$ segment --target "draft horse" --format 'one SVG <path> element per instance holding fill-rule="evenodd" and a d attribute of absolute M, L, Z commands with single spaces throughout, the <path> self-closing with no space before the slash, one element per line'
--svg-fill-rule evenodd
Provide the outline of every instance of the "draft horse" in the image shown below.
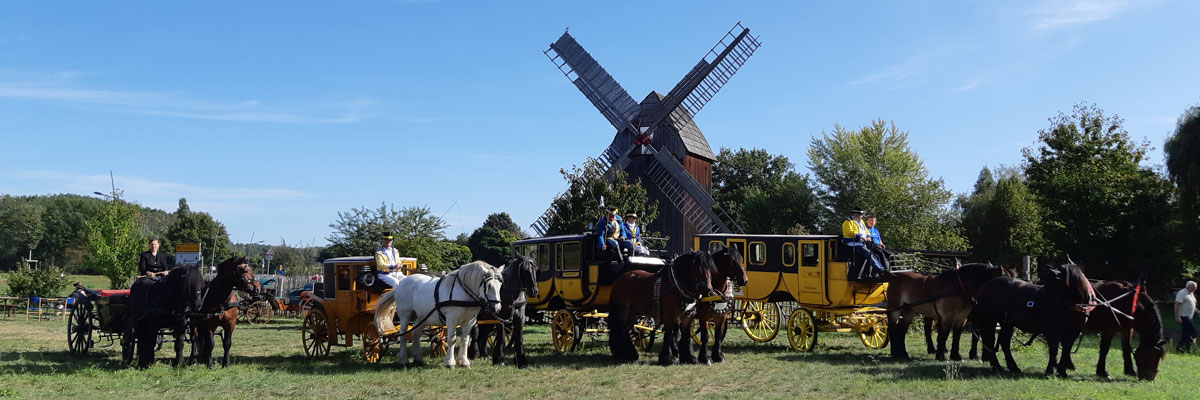
<path fill-rule="evenodd" d="M 500 290 L 500 312 L 494 315 L 486 310 L 481 311 L 480 318 L 496 318 L 500 320 L 499 324 L 478 325 L 470 348 L 473 355 L 486 356 L 485 352 L 487 343 L 486 338 L 495 332 L 495 340 L 492 347 L 492 364 L 503 364 L 503 352 L 506 345 L 504 332 L 510 329 L 512 333 L 512 345 L 514 353 L 514 362 L 518 368 L 527 368 L 527 360 L 525 355 L 522 330 L 525 322 L 525 308 L 528 302 L 526 296 L 539 297 L 539 290 L 536 278 L 537 266 L 533 258 L 519 255 L 501 270 L 502 284 Z"/>
<path fill-rule="evenodd" d="M 475 327 L 480 310 L 487 309 L 493 314 L 500 313 L 502 277 L 498 269 L 480 260 L 462 266 L 444 277 L 438 278 L 426 275 L 412 275 L 400 281 L 392 291 L 395 301 L 399 327 L 409 327 L 411 313 L 419 316 L 412 329 L 399 335 L 399 351 L 398 364 L 404 364 L 408 361 L 407 344 L 407 333 L 412 333 L 414 364 L 424 364 L 420 337 L 425 327 L 430 325 L 447 327 L 447 349 L 444 365 L 450 368 L 460 366 L 470 368 L 467 352 L 471 330 Z M 462 335 L 456 335 L 456 327 L 461 327 Z M 456 338 L 459 349 L 455 350 Z"/>
<path fill-rule="evenodd" d="M 1120 332 L 1125 375 L 1137 376 L 1139 380 L 1154 381 L 1158 372 L 1159 363 L 1164 359 L 1166 342 L 1164 338 L 1160 311 L 1152 296 L 1147 292 L 1143 285 L 1122 281 L 1102 281 L 1092 286 L 1101 302 L 1089 317 L 1085 326 L 1086 330 L 1100 332 L 1100 341 L 1099 358 L 1096 368 L 1097 377 L 1111 379 L 1106 369 L 1106 359 L 1114 334 Z M 1131 353 L 1131 341 L 1132 331 L 1136 331 L 1139 338 L 1139 347 Z"/>
<path fill-rule="evenodd" d="M 948 334 L 953 333 L 953 338 L 950 359 L 957 361 L 962 359 L 959 350 L 961 334 L 974 305 L 980 289 L 986 282 L 1001 276 L 1016 277 L 1015 271 L 988 264 L 968 264 L 953 269 L 949 269 L 934 275 L 925 275 L 914 272 L 898 272 L 887 278 L 888 286 L 886 297 L 888 308 L 888 327 L 891 357 L 904 359 L 909 358 L 905 342 L 906 333 L 916 314 L 921 314 L 929 321 L 936 321 L 938 333 L 936 359 L 943 362 L 946 358 Z"/>
<path fill-rule="evenodd" d="M 680 363 L 695 364 L 691 340 L 679 340 L 678 336 L 681 330 L 686 330 L 695 314 L 695 306 L 701 299 L 715 295 L 711 280 L 716 271 L 712 255 L 703 251 L 695 251 L 678 257 L 655 273 L 641 270 L 628 271 L 620 275 L 613 283 L 607 324 L 609 328 L 609 345 L 612 355 L 620 361 L 637 361 L 638 353 L 629 335 L 639 317 L 649 316 L 662 325 L 664 337 L 658 363 L 663 366 L 674 364 L 677 358 Z M 680 347 L 676 347 L 677 340 Z"/>
<path fill-rule="evenodd" d="M 713 287 L 716 292 L 721 294 L 722 298 L 719 302 L 701 302 L 697 309 L 696 326 L 699 331 L 699 362 L 704 364 L 719 363 L 724 362 L 724 357 L 721 347 L 727 332 L 727 320 L 730 313 L 734 286 L 745 286 L 748 280 L 743 258 L 736 247 L 723 247 L 711 254 L 717 271 L 712 277 Z M 711 349 L 711 360 L 706 350 L 709 338 L 709 330 L 704 325 L 712 326 L 713 342 Z M 681 335 L 680 341 L 691 339 L 686 335 Z"/>
<path fill-rule="evenodd" d="M 1072 346 L 1079 335 L 1096 303 L 1093 289 L 1080 266 L 1073 264 L 1039 267 L 1038 274 L 1041 285 L 1025 282 L 1012 277 L 1000 277 L 985 283 L 979 292 L 978 301 L 971 314 L 974 328 L 982 346 L 983 361 L 989 362 L 995 371 L 1002 371 L 995 352 L 1003 349 L 1007 368 L 1012 372 L 1021 372 L 1011 354 L 1011 340 L 1015 328 L 1034 335 L 1042 335 L 1046 340 L 1049 359 L 1044 373 L 1050 374 L 1056 371 L 1059 377 L 1066 377 L 1066 370 L 1075 368 L 1070 356 Z M 998 338 L 995 328 L 998 323 L 1000 327 Z M 1058 353 L 1061 349 L 1063 354 L 1059 360 Z"/>
<path fill-rule="evenodd" d="M 238 303 L 234 289 L 258 293 L 260 287 L 244 257 L 231 257 L 218 265 L 216 276 L 208 283 L 203 292 L 199 309 L 190 314 L 190 323 L 192 328 L 193 354 L 197 361 L 204 364 L 209 368 L 213 367 L 212 353 L 215 346 L 214 336 L 217 329 L 221 329 L 223 352 L 220 365 L 224 368 L 228 366 L 233 333 L 238 315 Z"/>
<path fill-rule="evenodd" d="M 200 266 L 172 268 L 164 278 L 148 277 L 139 279 L 131 286 L 128 319 L 122 340 L 124 349 L 132 349 L 136 346 L 138 368 L 145 368 L 153 363 L 159 331 L 166 328 L 174 338 L 175 356 L 173 366 L 183 366 L 186 360 L 183 351 L 185 336 L 188 332 L 187 314 L 199 309 L 201 292 L 205 284 Z M 132 357 L 132 353 L 127 351 L 122 355 L 127 362 Z"/>

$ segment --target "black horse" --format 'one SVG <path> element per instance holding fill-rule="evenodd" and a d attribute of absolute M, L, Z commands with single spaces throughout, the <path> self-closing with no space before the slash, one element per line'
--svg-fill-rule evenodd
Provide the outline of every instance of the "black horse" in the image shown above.
<path fill-rule="evenodd" d="M 245 257 L 233 257 L 217 265 L 217 274 L 206 286 L 203 293 L 200 308 L 189 315 L 193 339 L 192 354 L 196 361 L 212 369 L 213 365 L 212 355 L 215 345 L 214 334 L 219 327 L 222 332 L 222 343 L 224 352 L 221 361 L 222 367 L 228 367 L 233 331 L 236 325 L 238 310 L 238 302 L 233 292 L 235 288 L 249 292 L 256 293 L 262 288 L 255 278 L 251 269 L 247 266 Z"/>
<path fill-rule="evenodd" d="M 503 352 L 506 345 L 504 331 L 511 330 L 515 364 L 519 368 L 525 368 L 527 364 L 523 343 L 523 328 L 525 320 L 526 295 L 536 298 L 539 294 L 536 276 L 537 266 L 533 258 L 519 255 L 502 270 L 501 308 L 498 316 L 482 310 L 478 320 L 501 319 L 500 324 L 484 324 L 476 326 L 475 335 L 470 344 L 469 355 L 473 358 L 477 356 L 486 356 L 487 338 L 495 333 L 495 339 L 491 346 L 493 364 L 503 364 Z"/>
<path fill-rule="evenodd" d="M 167 328 L 173 336 L 176 356 L 173 365 L 184 366 L 185 358 L 183 350 L 186 335 L 189 330 L 187 317 L 190 312 L 198 310 L 201 303 L 201 293 L 204 286 L 204 280 L 200 266 L 174 268 L 163 278 L 140 278 L 131 286 L 127 328 L 122 340 L 126 349 L 131 349 L 136 345 L 138 357 L 137 364 L 138 368 L 146 368 L 153 362 L 159 331 Z M 127 350 L 124 355 L 127 362 L 133 356 Z"/>
<path fill-rule="evenodd" d="M 1099 332 L 1101 337 L 1099 357 L 1096 369 L 1097 376 L 1107 379 L 1110 377 L 1105 367 L 1106 359 L 1114 334 L 1120 333 L 1124 365 L 1124 374 L 1137 377 L 1141 380 L 1153 381 L 1156 377 L 1159 369 L 1159 364 L 1165 356 L 1165 344 L 1160 311 L 1150 294 L 1142 286 L 1124 281 L 1102 281 L 1094 285 L 1095 291 L 1100 299 L 1106 301 L 1089 316 L 1085 329 Z M 1139 347 L 1131 353 L 1131 335 L 1135 330 L 1139 337 Z M 1136 370 L 1133 364 L 1136 359 Z"/>
<path fill-rule="evenodd" d="M 1094 292 L 1081 267 L 1073 264 L 1057 266 L 1041 266 L 1038 272 L 1041 285 L 1024 282 L 1012 277 L 1001 277 L 989 281 L 981 288 L 970 318 L 983 346 L 983 360 L 990 363 L 995 371 L 1001 370 L 996 354 L 997 350 L 1003 349 L 1008 369 L 1013 372 L 1021 372 L 1009 351 L 1014 328 L 1036 335 L 1042 335 L 1046 340 L 1049 356 L 1045 373 L 1050 374 L 1056 370 L 1060 377 L 1066 377 L 1066 369 L 1076 369 L 1070 357 L 1072 346 L 1082 330 L 1095 303 Z M 1001 327 L 997 341 L 995 327 L 998 323 Z M 1061 360 L 1057 360 L 1060 348 L 1062 352 Z"/>

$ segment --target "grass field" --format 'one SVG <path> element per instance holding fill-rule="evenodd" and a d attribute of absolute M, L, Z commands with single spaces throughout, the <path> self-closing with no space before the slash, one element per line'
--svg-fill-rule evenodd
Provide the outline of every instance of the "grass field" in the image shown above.
<path fill-rule="evenodd" d="M 79 282 L 88 288 L 99 289 L 104 289 L 109 287 L 109 282 L 106 277 L 98 275 L 71 275 L 69 282 Z M 8 291 L 7 279 L 8 273 L 0 273 L 0 295 L 6 295 Z M 54 296 L 60 297 L 68 295 L 72 289 L 69 285 Z"/>
<path fill-rule="evenodd" d="M 210 370 L 198 366 L 176 369 L 160 363 L 144 371 L 121 366 L 116 348 L 99 348 L 81 359 L 66 352 L 65 323 L 0 317 L 0 397 L 31 398 L 158 398 L 162 399 L 221 398 L 528 398 L 551 399 L 590 398 L 799 398 L 1155 398 L 1184 398 L 1193 395 L 1200 372 L 1200 356 L 1169 354 L 1156 381 L 1147 384 L 1119 374 L 1111 383 L 1092 376 L 1097 355 L 1095 337 L 1091 335 L 1074 357 L 1080 369 L 1066 379 L 1044 378 L 1045 350 L 1040 344 L 1018 349 L 1015 355 L 1025 373 L 997 375 L 976 361 L 958 363 L 938 362 L 919 350 L 920 338 L 911 333 L 908 348 L 917 359 L 899 363 L 888 358 L 885 350 L 869 350 L 852 334 L 821 334 L 816 351 L 802 354 L 786 350 L 784 333 L 768 344 L 754 344 L 739 330 L 729 332 L 726 362 L 720 365 L 659 367 L 648 363 L 656 357 L 645 353 L 637 364 L 614 364 L 603 341 L 586 341 L 581 351 L 569 354 L 554 353 L 546 325 L 526 328 L 531 367 L 523 371 L 478 360 L 471 369 L 448 370 L 440 366 L 440 358 L 427 358 L 431 366 L 407 368 L 395 365 L 395 349 L 378 365 L 366 364 L 357 349 L 334 348 L 330 360 L 312 361 L 303 355 L 297 318 L 277 318 L 268 325 L 239 326 L 234 338 L 232 367 Z M 1119 349 L 1109 356 L 1108 370 L 1116 375 L 1122 372 Z M 168 357 L 170 344 L 158 355 Z"/>

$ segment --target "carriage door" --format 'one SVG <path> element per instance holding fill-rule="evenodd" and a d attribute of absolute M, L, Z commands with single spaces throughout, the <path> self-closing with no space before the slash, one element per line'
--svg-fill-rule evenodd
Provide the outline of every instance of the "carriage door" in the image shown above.
<path fill-rule="evenodd" d="M 536 277 L 538 288 L 540 298 L 530 298 L 531 302 L 535 304 L 544 302 L 546 298 L 550 298 L 554 296 L 552 292 L 554 278 L 553 280 L 551 244 L 547 243 L 537 243 L 534 256 L 538 266 Z"/>
<path fill-rule="evenodd" d="M 823 291 L 825 278 L 824 274 L 825 270 L 823 252 L 824 241 L 819 240 L 802 240 L 797 242 L 799 250 L 799 264 L 797 276 L 798 284 L 792 287 L 798 288 L 797 299 L 800 303 L 809 304 L 826 304 Z"/>
<path fill-rule="evenodd" d="M 581 257 L 580 241 L 573 241 L 571 242 L 561 242 L 556 244 L 556 272 L 557 278 L 554 286 L 558 294 L 563 300 L 572 301 L 583 300 L 580 269 Z"/>

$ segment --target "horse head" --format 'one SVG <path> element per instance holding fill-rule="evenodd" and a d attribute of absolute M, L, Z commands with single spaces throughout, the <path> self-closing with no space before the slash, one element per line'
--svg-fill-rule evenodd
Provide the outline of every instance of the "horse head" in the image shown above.
<path fill-rule="evenodd" d="M 1095 307 L 1096 299 L 1092 286 L 1085 275 L 1081 266 L 1074 264 L 1065 264 L 1063 265 L 1045 265 L 1039 268 L 1038 275 L 1041 282 L 1050 294 L 1064 305 L 1076 311 L 1087 314 Z"/>
<path fill-rule="evenodd" d="M 205 284 L 202 272 L 198 266 L 172 269 L 167 275 L 166 286 L 168 293 L 174 293 L 166 296 L 166 302 L 173 311 L 178 313 L 199 310 L 202 302 L 202 292 Z"/>
<path fill-rule="evenodd" d="M 1138 299 L 1137 310 L 1134 314 L 1135 320 L 1135 329 L 1139 336 L 1139 345 L 1134 351 L 1134 359 L 1139 380 L 1153 381 L 1157 376 L 1160 362 L 1165 359 L 1167 340 L 1163 337 L 1161 314 L 1159 308 L 1151 295 L 1143 290 Z"/>
<path fill-rule="evenodd" d="M 714 295 L 716 292 L 712 285 L 712 277 L 718 273 L 712 255 L 705 251 L 695 251 L 675 258 L 670 267 L 677 285 L 683 290 L 689 292 L 698 299 Z"/>
<path fill-rule="evenodd" d="M 502 301 L 501 294 L 503 280 L 500 269 L 481 261 L 476 261 L 462 266 L 456 271 L 463 287 L 474 296 L 483 303 L 481 307 L 485 305 L 489 308 L 492 314 L 498 314 L 501 310 Z"/>
<path fill-rule="evenodd" d="M 736 247 L 728 247 L 721 245 L 717 251 L 711 254 L 716 267 L 718 274 L 725 278 L 730 279 L 738 286 L 742 286 L 746 285 L 748 278 L 743 258 Z"/>
<path fill-rule="evenodd" d="M 537 269 L 537 265 L 532 257 L 517 255 L 515 259 L 506 267 L 505 271 L 512 269 L 516 275 L 517 283 L 521 289 L 530 297 L 539 297 L 539 288 L 536 277 Z"/>
<path fill-rule="evenodd" d="M 232 286 L 244 291 L 258 293 L 261 289 L 261 287 L 247 263 L 246 257 L 233 256 L 221 263 L 217 267 L 217 275 L 213 281 L 224 280 L 232 281 Z"/>

